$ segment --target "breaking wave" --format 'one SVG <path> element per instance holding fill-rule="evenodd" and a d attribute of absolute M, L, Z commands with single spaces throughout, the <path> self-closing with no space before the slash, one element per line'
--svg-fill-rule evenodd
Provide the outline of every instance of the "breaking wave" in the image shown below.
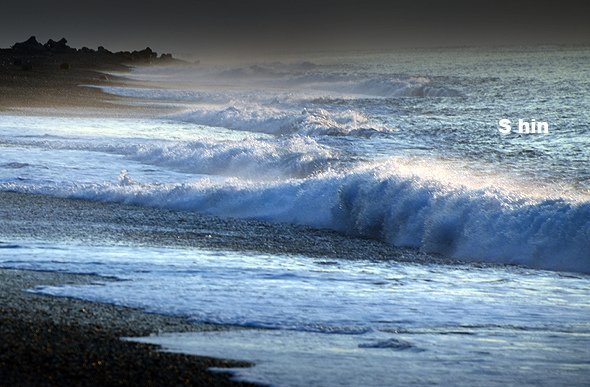
<path fill-rule="evenodd" d="M 253 65 L 226 69 L 170 68 L 160 69 L 147 80 L 164 81 L 169 78 L 175 78 L 178 82 L 170 84 L 168 88 L 148 88 L 101 86 L 102 90 L 108 93 L 127 97 L 156 100 L 217 103 L 226 102 L 233 97 L 244 100 L 242 93 L 249 92 L 248 98 L 262 98 L 266 95 L 280 93 L 314 94 L 322 96 L 332 96 L 337 92 L 350 98 L 354 96 L 384 98 L 417 97 L 421 98 L 460 97 L 464 94 L 446 80 L 436 80 L 420 76 L 365 74 L 360 74 L 353 72 L 332 72 L 330 66 L 322 66 L 308 62 L 297 64 L 281 64 Z M 190 90 L 186 90 L 178 80 L 183 80 L 191 86 Z"/>
<path fill-rule="evenodd" d="M 303 178 L 327 170 L 339 163 L 338 152 L 319 144 L 310 137 L 291 136 L 278 139 L 265 139 L 249 138 L 222 141 L 203 138 L 197 141 L 160 141 L 133 143 L 123 141 L 118 143 L 111 140 L 95 141 L 89 143 L 83 140 L 73 141 L 47 140 L 30 140 L 10 141 L 15 144 L 40 147 L 44 149 L 79 150 L 121 155 L 144 164 L 154 165 L 185 173 L 230 176 L 260 180 L 282 178 Z"/>
<path fill-rule="evenodd" d="M 377 78 L 362 79 L 353 81 L 343 81 L 325 85 L 326 89 L 347 94 L 356 94 L 364 96 L 383 97 L 393 98 L 400 97 L 459 97 L 463 95 L 457 90 L 441 85 L 432 84 L 430 80 L 425 78 L 410 78 L 404 79 L 375 77 Z"/>
<path fill-rule="evenodd" d="M 369 136 L 374 134 L 391 132 L 395 130 L 375 122 L 371 122 L 364 114 L 356 111 L 350 110 L 331 112 L 324 109 L 310 109 L 304 108 L 300 111 L 283 110 L 275 107 L 266 107 L 258 105 L 236 106 L 218 108 L 198 109 L 169 116 L 168 118 L 202 125 L 278 135 L 287 134 L 311 135 L 356 136 Z"/>
<path fill-rule="evenodd" d="M 575 202 L 562 199 L 531 199 L 490 187 L 477 189 L 461 186 L 452 186 L 414 176 L 409 176 L 396 172 L 390 164 L 386 169 L 370 166 L 358 167 L 346 173 L 329 172 L 301 180 L 293 179 L 270 182 L 249 182 L 233 179 L 222 181 L 205 179 L 183 184 L 125 184 L 115 183 L 42 186 L 5 183 L 0 186 L 2 190 L 13 190 L 106 201 L 113 201 L 185 210 L 196 210 L 219 216 L 247 218 L 306 225 L 331 229 L 351 235 L 378 239 L 393 245 L 419 248 L 424 251 L 469 261 L 525 265 L 529 267 L 590 273 L 590 202 Z"/>
<path fill-rule="evenodd" d="M 183 90 L 159 88 L 126 87 L 106 86 L 92 86 L 100 89 L 104 92 L 109 94 L 123 97 L 161 101 L 200 103 L 198 102 L 217 103 L 228 103 L 231 99 L 231 95 L 225 95 L 220 93 L 208 91 Z"/>

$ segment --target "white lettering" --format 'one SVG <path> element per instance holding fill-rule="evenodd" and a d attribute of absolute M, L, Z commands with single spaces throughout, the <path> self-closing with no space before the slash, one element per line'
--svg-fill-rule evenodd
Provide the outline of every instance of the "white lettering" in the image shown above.
<path fill-rule="evenodd" d="M 498 130 L 503 134 L 509 134 L 511 131 L 511 125 L 510 127 L 511 121 L 507 119 L 502 119 L 500 120 L 499 121 L 499 126 Z"/>
<path fill-rule="evenodd" d="M 537 122 L 534 118 L 529 121 L 526 121 L 522 119 L 518 119 L 518 134 L 549 134 L 549 123 L 542 121 Z M 498 131 L 502 134 L 507 134 L 512 133 L 511 120 L 503 118 L 498 121 Z"/>
<path fill-rule="evenodd" d="M 521 119 L 519 119 L 518 128 L 518 133 L 522 134 L 526 134 L 530 133 L 530 124 L 527 122 Z"/>

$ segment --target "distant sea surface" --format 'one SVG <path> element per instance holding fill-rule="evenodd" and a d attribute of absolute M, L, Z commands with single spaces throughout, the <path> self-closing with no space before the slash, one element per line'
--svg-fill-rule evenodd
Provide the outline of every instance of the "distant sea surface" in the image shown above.
<path fill-rule="evenodd" d="M 395 53 L 318 54 L 259 63 L 137 68 L 125 76 L 141 82 L 141 87 L 102 87 L 103 92 L 128 98 L 129 106 L 165 107 L 170 113 L 142 118 L 20 114 L 0 116 L 0 190 L 191 211 L 226 218 L 242 218 L 332 230 L 352 238 L 368 238 L 415 252 L 421 263 L 374 260 L 321 259 L 297 255 L 139 246 L 93 245 L 38 239 L 6 240 L 23 248 L 0 248 L 0 266 L 96 273 L 130 280 L 93 286 L 40 287 L 36 291 L 140 307 L 159 313 L 187 315 L 198 321 L 271 329 L 168 337 L 162 343 L 172 349 L 256 361 L 260 366 L 236 372 L 243 379 L 281 385 L 483 384 L 586 385 L 590 382 L 590 113 L 590 50 L 586 46 L 533 48 L 414 50 Z M 549 123 L 549 134 L 517 134 L 518 119 Z M 501 135 L 497 124 L 502 118 L 512 121 L 513 133 Z M 439 258 L 465 262 L 441 266 Z M 306 369 L 303 373 L 292 367 L 296 360 Z M 433 257 L 431 265 L 422 263 L 424 255 Z"/>

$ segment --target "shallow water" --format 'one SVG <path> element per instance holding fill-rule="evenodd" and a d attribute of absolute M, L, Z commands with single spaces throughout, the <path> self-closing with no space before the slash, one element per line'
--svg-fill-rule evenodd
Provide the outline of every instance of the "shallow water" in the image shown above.
<path fill-rule="evenodd" d="M 113 276 L 123 281 L 87 285 L 41 286 L 31 290 L 45 294 L 74 297 L 141 308 L 150 312 L 188 316 L 195 321 L 271 329 L 156 336 L 141 340 L 162 344 L 166 348 L 203 355 L 256 361 L 257 367 L 237 371 L 237 376 L 245 380 L 284 385 L 352 385 L 415 384 L 494 385 L 515 383 L 531 385 L 583 385 L 590 380 L 590 280 L 587 276 L 505 267 L 480 268 L 468 265 L 423 265 L 410 263 L 313 259 L 308 257 L 187 249 L 37 243 L 20 241 L 9 249 L 0 249 L 0 266 L 38 270 L 52 270 Z"/>
<path fill-rule="evenodd" d="M 140 307 L 152 312 L 186 315 L 196 320 L 258 329 L 148 339 L 177 350 L 257 361 L 257 368 L 237 371 L 240 378 L 284 385 L 483 384 L 588 385 L 589 338 L 590 208 L 590 72 L 587 47 L 528 49 L 489 49 L 423 50 L 383 54 L 313 55 L 264 63 L 135 69 L 129 76 L 154 87 L 105 87 L 104 92 L 134 98 L 130 105 L 166 106 L 166 113 L 156 117 L 134 118 L 51 115 L 0 115 L 0 190 L 142 206 L 140 217 L 128 209 L 80 207 L 90 220 L 68 219 L 81 211 L 73 201 L 60 201 L 54 215 L 18 217 L 18 207 L 35 206 L 29 196 L 16 200 L 0 230 L 0 264 L 5 267 L 86 272 L 119 277 L 125 281 L 89 286 L 43 287 L 33 291 Z M 549 121 L 550 134 L 499 134 L 498 119 Z M 217 216 L 232 225 L 224 235 L 222 222 L 207 217 L 194 222 L 156 211 L 153 207 Z M 354 254 L 332 248 L 338 239 L 356 247 Z M 338 231 L 339 239 L 308 227 Z M 440 265 L 446 258 L 475 263 Z M 405 249 L 375 248 L 379 242 Z M 282 230 L 281 224 L 310 226 Z"/>
<path fill-rule="evenodd" d="M 479 327 L 455 332 L 431 331 L 390 334 L 375 333 L 362 335 L 321 334 L 290 331 L 265 331 L 255 330 L 167 335 L 132 340 L 161 345 L 168 351 L 247 360 L 257 362 L 254 368 L 232 370 L 235 379 L 284 386 L 331 385 L 346 386 L 423 385 L 488 386 L 515 385 L 560 386 L 584 385 L 588 383 L 588 364 L 584 357 L 584 349 L 577 346 L 580 342 L 587 346 L 588 338 L 576 333 L 526 332 L 508 327 Z"/>
<path fill-rule="evenodd" d="M 3 115 L 0 124 L 0 189 L 197 211 L 225 217 L 250 218 L 324 228 L 464 260 L 522 264 L 536 268 L 590 272 L 590 196 L 589 192 L 590 108 L 587 93 L 590 75 L 585 63 L 590 54 L 586 48 L 541 48 L 518 51 L 471 49 L 448 51 L 412 51 L 393 54 L 329 56 L 247 65 L 216 65 L 189 67 L 147 67 L 131 72 L 131 78 L 154 82 L 155 87 L 105 87 L 104 92 L 135 98 L 151 105 L 160 103 L 176 107 L 176 112 L 152 118 L 65 117 Z M 502 135 L 497 131 L 499 118 L 544 120 L 550 123 L 550 134 Z"/>

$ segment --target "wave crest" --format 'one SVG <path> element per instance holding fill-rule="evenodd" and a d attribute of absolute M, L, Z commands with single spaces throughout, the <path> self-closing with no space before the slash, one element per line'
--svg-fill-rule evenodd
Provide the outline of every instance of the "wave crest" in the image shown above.
<path fill-rule="evenodd" d="M 46 149 L 81 150 L 121 155 L 144 164 L 154 165 L 185 173 L 231 176 L 258 180 L 282 178 L 303 178 L 329 169 L 338 163 L 339 156 L 337 151 L 321 145 L 311 138 L 303 136 L 290 136 L 277 139 L 249 138 L 222 141 L 203 138 L 197 141 L 160 141 L 137 143 L 105 141 L 89 143 L 83 140 L 73 141 L 49 140 L 28 140 L 12 141 L 16 144 L 41 147 Z"/>
<path fill-rule="evenodd" d="M 575 203 L 562 199 L 548 199 L 540 200 L 517 196 L 493 188 L 471 189 L 464 187 L 451 187 L 415 176 L 405 176 L 394 171 L 384 174 L 374 168 L 366 166 L 345 174 L 330 172 L 301 180 L 288 180 L 269 182 L 247 182 L 234 179 L 223 181 L 204 179 L 192 183 L 178 184 L 144 184 L 122 185 L 118 183 L 68 186 L 60 183 L 53 187 L 3 183 L 0 188 L 98 200 L 115 201 L 185 210 L 195 210 L 219 216 L 249 218 L 305 225 L 336 230 L 350 235 L 378 239 L 393 245 L 419 248 L 424 251 L 463 260 L 507 264 L 520 264 L 535 268 L 572 271 L 590 273 L 590 202 Z"/>
<path fill-rule="evenodd" d="M 245 131 L 256 132 L 278 135 L 286 134 L 311 135 L 350 135 L 369 136 L 373 134 L 390 132 L 395 131 L 379 123 L 373 123 L 362 113 L 352 110 L 330 112 L 324 109 L 311 109 L 305 108 L 300 112 L 256 105 L 236 106 L 218 108 L 198 109 L 169 116 L 168 118 L 197 124 Z"/>

